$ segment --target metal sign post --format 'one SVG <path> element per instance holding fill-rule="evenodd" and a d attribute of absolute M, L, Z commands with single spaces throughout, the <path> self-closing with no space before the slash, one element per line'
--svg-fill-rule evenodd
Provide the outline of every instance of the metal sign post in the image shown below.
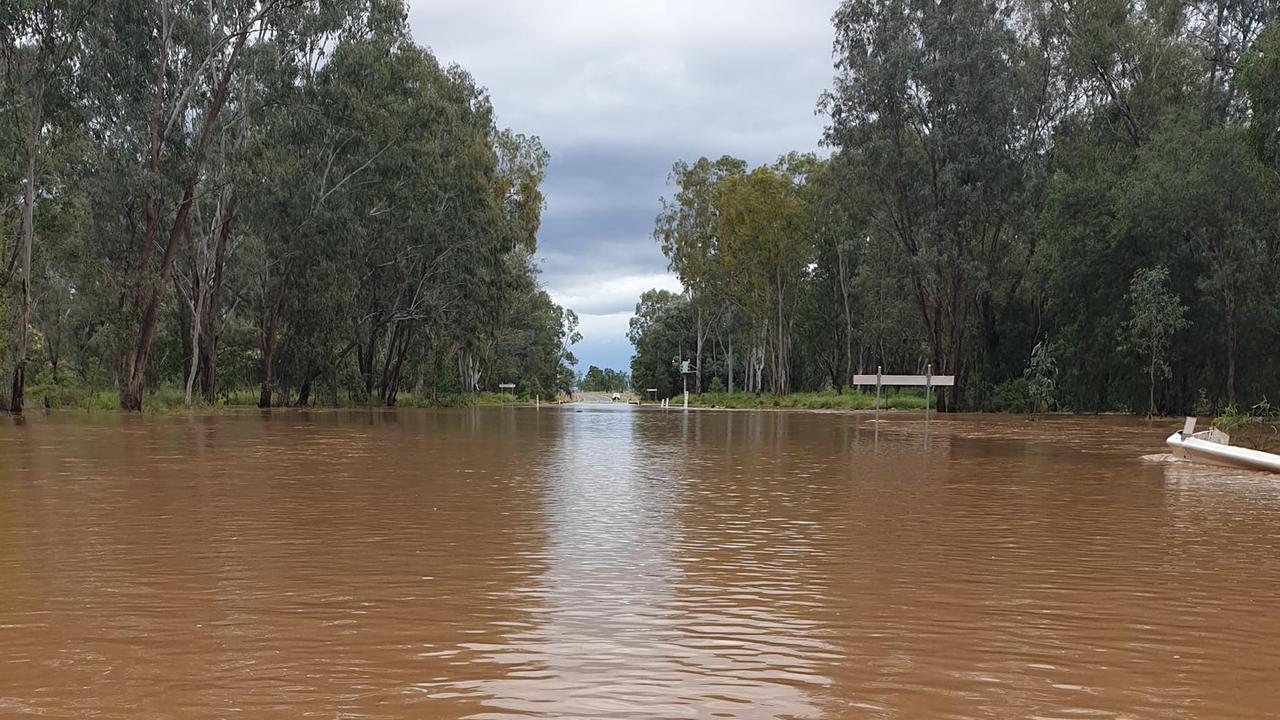
<path fill-rule="evenodd" d="M 930 398 L 932 383 L 931 363 L 927 364 L 926 375 L 926 380 L 925 384 L 926 390 L 925 406 L 924 410 L 926 423 L 928 422 L 929 416 Z"/>
<path fill-rule="evenodd" d="M 925 409 L 925 417 L 928 421 L 931 402 L 931 392 L 933 387 L 953 387 L 955 383 L 955 375 L 932 375 L 932 365 L 928 363 L 925 375 L 885 375 L 878 365 L 876 375 L 860 374 L 854 376 L 853 385 L 869 385 L 874 384 L 876 388 L 876 402 L 875 406 L 877 418 L 880 404 L 883 386 L 922 386 L 926 388 Z"/>
<path fill-rule="evenodd" d="M 687 387 L 687 380 L 688 376 L 692 371 L 690 367 L 690 361 L 684 359 L 681 363 L 680 371 L 682 375 L 683 391 L 683 409 L 688 410 L 689 394 Z"/>
<path fill-rule="evenodd" d="M 880 407 L 882 376 L 882 366 L 877 366 L 876 381 L 875 417 L 878 423 L 878 415 Z"/>

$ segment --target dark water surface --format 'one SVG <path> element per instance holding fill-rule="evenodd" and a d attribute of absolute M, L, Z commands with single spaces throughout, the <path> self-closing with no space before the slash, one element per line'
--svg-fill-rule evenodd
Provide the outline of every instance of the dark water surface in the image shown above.
<path fill-rule="evenodd" d="M 204 417 L 38 416 L 21 426 L 0 420 L 0 717 L 149 718 L 1270 718 L 1280 716 L 1280 479 L 1152 461 L 1170 427 L 1117 419 L 950 417 L 923 424 L 907 413 L 877 425 L 864 416 L 810 413 L 692 412 L 584 406 L 573 408 L 482 408 L 446 411 L 277 413 Z"/>

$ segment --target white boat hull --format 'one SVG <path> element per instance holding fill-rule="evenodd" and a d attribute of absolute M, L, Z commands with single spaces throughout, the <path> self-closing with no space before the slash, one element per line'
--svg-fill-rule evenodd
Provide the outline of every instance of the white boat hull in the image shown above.
<path fill-rule="evenodd" d="M 1213 442 L 1192 436 L 1185 438 L 1181 432 L 1175 432 L 1167 438 L 1166 442 L 1175 457 L 1184 460 L 1220 466 L 1280 473 L 1280 455 Z"/>

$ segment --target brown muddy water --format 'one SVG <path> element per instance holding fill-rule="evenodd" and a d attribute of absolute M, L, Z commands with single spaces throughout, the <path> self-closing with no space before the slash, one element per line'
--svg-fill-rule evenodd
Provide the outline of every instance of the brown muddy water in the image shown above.
<path fill-rule="evenodd" d="M 918 415 L 901 414 L 877 425 L 862 415 L 770 412 L 678 412 L 612 406 L 248 414 L 201 417 L 36 416 L 23 425 L 0 420 L 0 717 L 95 718 L 1267 718 L 1280 716 L 1280 478 L 1159 462 L 1169 423 L 1093 418 L 947 417 L 931 422 L 927 436 Z"/>

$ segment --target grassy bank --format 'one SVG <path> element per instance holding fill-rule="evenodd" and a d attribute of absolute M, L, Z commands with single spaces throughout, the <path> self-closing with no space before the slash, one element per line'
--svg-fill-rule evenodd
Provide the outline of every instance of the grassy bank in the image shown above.
<path fill-rule="evenodd" d="M 795 393 L 783 396 L 766 394 L 734 393 L 705 393 L 701 395 L 690 394 L 690 406 L 701 407 L 740 409 L 768 409 L 772 408 L 860 410 L 873 409 L 875 405 L 875 395 L 853 391 L 847 391 L 843 393 L 823 392 Z M 923 409 L 925 400 L 923 391 L 898 391 L 882 395 L 880 408 L 885 409 Z M 683 398 L 677 397 L 672 400 L 672 404 L 681 402 Z"/>
<path fill-rule="evenodd" d="M 1233 445 L 1276 453 L 1280 453 L 1280 411 L 1273 409 L 1267 401 L 1263 401 L 1246 410 L 1238 410 L 1234 407 L 1229 407 L 1226 413 L 1215 417 L 1214 426 L 1230 434 Z"/>
<path fill-rule="evenodd" d="M 92 390 L 81 387 L 63 385 L 51 386 L 28 386 L 26 396 L 28 408 L 33 410 L 44 408 L 93 412 L 114 412 L 120 410 L 120 395 L 117 389 Z M 211 404 L 197 397 L 189 407 L 186 403 L 184 389 L 174 386 L 163 386 L 148 391 L 144 397 L 143 410 L 148 413 L 166 413 L 193 410 L 209 411 L 256 408 L 260 392 L 255 388 L 242 388 L 222 394 Z M 398 394 L 396 407 L 415 408 L 440 407 L 460 407 L 488 405 L 534 404 L 535 398 L 501 393 L 481 392 L 467 394 L 457 393 L 439 394 L 434 397 L 404 393 Z M 363 403 L 341 398 L 336 406 L 331 403 L 332 398 L 315 398 L 311 408 L 383 408 L 382 403 Z M 544 398 L 542 402 L 555 402 Z"/>

